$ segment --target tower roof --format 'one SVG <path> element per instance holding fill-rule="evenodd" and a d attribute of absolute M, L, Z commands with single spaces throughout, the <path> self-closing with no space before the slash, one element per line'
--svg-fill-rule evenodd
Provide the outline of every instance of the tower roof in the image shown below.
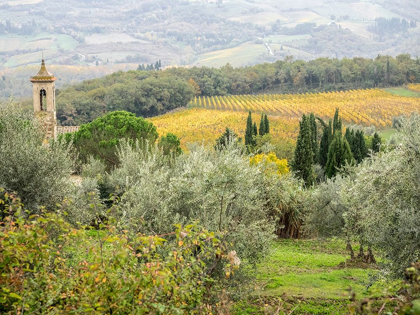
<path fill-rule="evenodd" d="M 56 79 L 53 74 L 50 73 L 46 68 L 44 59 L 42 59 L 41 67 L 37 75 L 33 77 L 31 77 L 30 81 L 33 82 L 40 82 L 38 81 L 44 82 L 48 82 L 55 81 Z"/>

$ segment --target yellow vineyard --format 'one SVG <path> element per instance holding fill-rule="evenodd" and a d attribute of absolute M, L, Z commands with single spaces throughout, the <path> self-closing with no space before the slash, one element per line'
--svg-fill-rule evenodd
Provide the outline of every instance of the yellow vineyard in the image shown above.
<path fill-rule="evenodd" d="M 150 119 L 156 126 L 161 136 L 169 132 L 179 135 L 183 149 L 187 148 L 187 143 L 200 142 L 213 145 L 215 141 L 228 127 L 236 132 L 238 136 L 243 138 L 249 109 L 253 114 L 253 120 L 259 125 L 260 113 L 267 113 L 270 121 L 270 131 L 274 143 L 280 143 L 290 145 L 295 143 L 298 131 L 300 115 L 312 112 L 325 119 L 332 118 L 336 108 L 340 108 L 340 114 L 345 124 L 356 124 L 368 126 L 374 125 L 379 129 L 391 126 L 393 117 L 420 111 L 420 98 L 397 96 L 378 89 L 370 90 L 355 90 L 343 92 L 321 93 L 317 94 L 287 95 L 243 95 L 207 97 L 197 97 L 189 104 L 189 108 Z"/>
<path fill-rule="evenodd" d="M 281 94 L 249 95 L 218 96 L 212 97 L 196 97 L 188 106 L 193 107 L 216 110 L 226 110 L 244 112 L 251 111 L 257 113 L 263 112 L 272 115 L 279 116 L 285 118 L 299 118 L 303 114 L 313 112 L 318 116 L 325 118 L 332 116 L 336 108 L 339 108 L 341 116 L 345 122 L 349 124 L 372 125 L 381 128 L 391 125 L 393 117 L 420 111 L 420 98 L 412 98 L 393 95 L 385 91 L 377 89 L 372 89 L 368 90 L 354 90 L 342 92 L 330 92 L 314 94 L 301 94 L 297 95 Z"/>
<path fill-rule="evenodd" d="M 420 92 L 420 84 L 409 84 L 408 87 L 409 89 L 417 92 Z"/>
<path fill-rule="evenodd" d="M 169 132 L 173 133 L 181 138 L 181 146 L 185 149 L 188 143 L 192 143 L 196 142 L 214 145 L 216 140 L 225 130 L 228 127 L 238 134 L 238 137 L 244 138 L 244 134 L 248 113 L 244 111 L 240 112 L 232 111 L 219 111 L 200 108 L 192 108 L 152 118 L 149 120 L 154 123 L 161 136 Z M 299 122 L 299 118 L 294 118 L 269 115 L 270 127 L 270 132 L 275 143 L 281 142 L 286 143 L 293 144 L 297 136 Z M 252 119 L 259 124 L 260 116 L 255 114 Z"/>

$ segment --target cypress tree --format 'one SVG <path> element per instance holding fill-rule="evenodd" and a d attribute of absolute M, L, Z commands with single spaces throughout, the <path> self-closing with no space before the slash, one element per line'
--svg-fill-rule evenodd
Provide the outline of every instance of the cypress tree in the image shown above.
<path fill-rule="evenodd" d="M 333 133 L 334 135 L 337 131 L 341 136 L 342 128 L 342 122 L 340 117 L 339 116 L 339 108 L 337 108 L 334 115 L 333 124 Z"/>
<path fill-rule="evenodd" d="M 268 134 L 270 133 L 270 129 L 269 122 L 267 115 L 267 113 L 264 118 L 265 126 L 265 133 Z"/>
<path fill-rule="evenodd" d="M 337 133 L 333 136 L 333 140 L 330 146 L 328 154 L 328 159 L 326 167 L 326 174 L 328 178 L 334 177 L 337 173 L 341 167 L 342 167 L 347 163 L 353 163 L 353 158 L 350 146 L 347 140 L 341 134 Z"/>
<path fill-rule="evenodd" d="M 255 138 L 258 134 L 257 125 L 254 121 L 253 127 L 253 131 L 252 144 L 254 146 L 256 145 L 256 141 Z"/>
<path fill-rule="evenodd" d="M 323 134 L 321 138 L 320 144 L 318 161 L 320 165 L 324 168 L 326 167 L 328 156 L 329 147 L 332 141 L 332 124 L 331 120 L 330 120 L 328 125 L 325 125 L 323 129 Z"/>
<path fill-rule="evenodd" d="M 310 186 L 314 183 L 315 179 L 315 175 L 313 169 L 313 153 L 312 148 L 311 129 L 309 117 L 303 115 L 300 123 L 300 127 L 299 134 L 297 140 L 293 163 L 292 164 L 292 168 L 298 177 L 304 180 L 306 186 Z"/>
<path fill-rule="evenodd" d="M 354 157 L 357 162 L 360 163 L 363 159 L 367 157 L 367 150 L 366 143 L 363 131 L 357 131 L 355 137 L 354 141 L 357 148 L 359 154 L 358 158 Z"/>
<path fill-rule="evenodd" d="M 247 146 L 252 145 L 253 141 L 253 129 L 252 120 L 251 111 L 249 111 L 249 115 L 248 115 L 246 127 L 245 134 L 245 145 Z"/>
<path fill-rule="evenodd" d="M 315 116 L 313 113 L 311 113 L 309 119 L 310 119 L 311 135 L 312 145 L 313 157 L 314 163 L 317 163 L 318 159 L 318 149 L 317 132 L 317 128 Z"/>
<path fill-rule="evenodd" d="M 261 118 L 259 128 L 259 135 L 262 136 L 265 134 L 266 134 L 266 128 L 265 123 L 264 114 L 261 114 Z"/>
<path fill-rule="evenodd" d="M 375 133 L 372 139 L 372 151 L 376 153 L 380 151 L 380 148 L 382 141 L 379 135 L 375 132 Z"/>

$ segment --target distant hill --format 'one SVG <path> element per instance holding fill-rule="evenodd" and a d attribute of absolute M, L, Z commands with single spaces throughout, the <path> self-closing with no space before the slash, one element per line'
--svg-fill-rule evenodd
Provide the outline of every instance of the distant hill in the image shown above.
<path fill-rule="evenodd" d="M 420 13 L 420 4 L 415 1 L 370 0 L 335 1 L 325 0 L 151 0 L 137 1 L 112 0 L 104 1 L 78 0 L 8 0 L 0 5 L 0 68 L 13 68 L 24 65 L 38 63 L 43 51 L 50 64 L 73 65 L 109 65 L 123 63 L 136 65 L 153 63 L 161 59 L 163 67 L 177 65 L 222 66 L 229 62 L 232 66 L 246 66 L 267 61 L 271 62 L 292 55 L 299 59 L 308 60 L 320 57 L 375 57 L 379 54 L 396 55 L 402 53 L 409 53 L 415 56 L 420 55 L 420 26 L 416 26 Z"/>

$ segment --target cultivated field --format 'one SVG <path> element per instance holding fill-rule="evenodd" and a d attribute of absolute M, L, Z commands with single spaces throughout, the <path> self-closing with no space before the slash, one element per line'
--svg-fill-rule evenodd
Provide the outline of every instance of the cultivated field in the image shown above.
<path fill-rule="evenodd" d="M 270 132 L 274 142 L 292 145 L 295 141 L 298 133 L 299 121 L 302 115 L 313 112 L 318 116 L 327 120 L 333 117 L 336 108 L 340 108 L 340 113 L 345 125 L 356 124 L 366 126 L 374 126 L 380 131 L 384 132 L 390 129 L 393 117 L 420 111 L 420 99 L 416 93 L 407 96 L 406 92 L 411 90 L 404 89 L 404 94 L 399 90 L 399 95 L 377 89 L 370 90 L 356 90 L 341 92 L 296 95 L 280 94 L 222 96 L 208 97 L 197 97 L 189 104 L 188 108 L 156 117 L 150 119 L 156 126 L 161 135 L 171 132 L 181 137 L 181 145 L 185 149 L 188 143 L 201 142 L 212 144 L 224 131 L 227 126 L 243 138 L 249 110 L 253 113 L 253 119 L 258 125 L 261 113 L 267 113 L 270 121 Z M 411 86 L 416 89 L 419 86 Z"/>
<path fill-rule="evenodd" d="M 181 146 L 185 149 L 188 143 L 203 142 L 206 144 L 214 144 L 216 139 L 225 131 L 226 127 L 228 127 L 238 134 L 239 137 L 244 138 L 244 134 L 248 113 L 244 111 L 240 112 L 229 110 L 222 110 L 218 111 L 201 108 L 190 108 L 156 117 L 150 119 L 157 128 L 158 131 L 162 136 L 170 132 L 175 134 L 181 138 Z M 270 125 L 270 129 L 274 142 L 281 140 L 294 144 L 298 131 L 298 118 L 294 118 L 275 116 L 269 115 Z M 253 120 L 259 122 L 260 116 L 254 115 Z"/>
<path fill-rule="evenodd" d="M 392 125 L 392 118 L 396 116 L 409 114 L 415 112 L 420 112 L 420 98 L 404 97 L 393 95 L 385 91 L 377 89 L 369 90 L 353 90 L 342 92 L 330 92 L 314 94 L 303 94 L 293 95 L 283 94 L 249 95 L 214 97 L 197 97 L 190 103 L 190 107 L 195 107 L 209 109 L 239 111 L 243 112 L 252 111 L 258 113 L 262 112 L 288 119 L 298 119 L 303 114 L 313 112 L 318 116 L 325 118 L 332 117 L 336 108 L 339 108 L 341 116 L 346 123 L 351 124 L 358 124 L 368 126 L 373 125 L 379 128 L 384 128 Z"/>

